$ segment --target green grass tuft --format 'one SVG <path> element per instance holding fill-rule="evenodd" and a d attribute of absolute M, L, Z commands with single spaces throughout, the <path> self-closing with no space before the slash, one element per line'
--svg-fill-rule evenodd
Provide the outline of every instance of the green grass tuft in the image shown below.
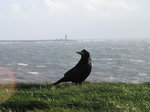
<path fill-rule="evenodd" d="M 69 83 L 64 83 L 54 87 L 53 88 L 52 84 L 46 84 L 18 83 L 15 90 L 11 96 L 8 100 L 0 104 L 0 112 L 79 112 L 132 112 L 146 112 L 150 111 L 150 84 L 149 82 L 142 84 L 138 84 L 116 83 L 109 83 L 105 82 L 97 83 L 93 83 L 85 82 L 85 83 L 81 85 L 77 85 Z M 1 88 L 2 84 L 0 84 Z"/>

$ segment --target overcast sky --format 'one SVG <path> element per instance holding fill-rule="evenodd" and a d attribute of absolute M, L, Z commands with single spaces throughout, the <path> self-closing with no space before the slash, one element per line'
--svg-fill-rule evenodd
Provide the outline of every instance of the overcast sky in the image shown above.
<path fill-rule="evenodd" d="M 150 0 L 0 0 L 0 40 L 15 40 L 49 39 L 63 38 L 66 33 L 70 39 L 109 39 L 136 38 L 150 38 Z"/>

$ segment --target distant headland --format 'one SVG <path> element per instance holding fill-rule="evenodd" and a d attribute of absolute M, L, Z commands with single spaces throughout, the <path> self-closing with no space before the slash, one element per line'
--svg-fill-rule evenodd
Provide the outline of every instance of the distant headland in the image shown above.
<path fill-rule="evenodd" d="M 68 36 L 66 34 L 64 38 L 62 38 L 50 39 L 36 40 L 0 40 L 0 42 L 41 42 L 54 41 L 78 41 L 76 40 L 68 39 Z"/>
<path fill-rule="evenodd" d="M 57 39 L 53 39 L 55 40 L 49 39 L 51 40 L 0 40 L 0 42 L 42 42 L 55 41 L 78 41 L 76 40 L 71 40 Z"/>

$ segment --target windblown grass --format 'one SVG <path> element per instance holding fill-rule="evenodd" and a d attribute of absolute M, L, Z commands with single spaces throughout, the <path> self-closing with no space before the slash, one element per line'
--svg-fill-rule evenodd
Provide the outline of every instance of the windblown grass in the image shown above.
<path fill-rule="evenodd" d="M 146 112 L 150 111 L 150 83 L 138 84 L 115 83 L 89 83 L 87 82 L 82 85 L 77 85 L 65 83 L 54 87 L 53 88 L 51 84 L 34 84 L 18 83 L 16 87 L 16 89 L 13 95 L 6 101 L 0 104 L 0 112 Z M 1 89 L 0 92 L 2 91 Z"/>

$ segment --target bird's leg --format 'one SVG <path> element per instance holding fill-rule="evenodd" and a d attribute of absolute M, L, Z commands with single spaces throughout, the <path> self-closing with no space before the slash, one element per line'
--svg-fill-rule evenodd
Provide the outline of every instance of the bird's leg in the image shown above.
<path fill-rule="evenodd" d="M 82 85 L 82 82 L 75 82 L 75 84 L 80 85 Z"/>

